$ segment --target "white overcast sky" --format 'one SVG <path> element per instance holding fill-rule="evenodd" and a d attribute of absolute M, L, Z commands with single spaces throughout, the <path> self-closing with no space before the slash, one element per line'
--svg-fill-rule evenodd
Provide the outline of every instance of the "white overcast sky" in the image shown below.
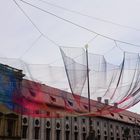
<path fill-rule="evenodd" d="M 78 15 L 49 5 L 42 2 L 38 0 L 26 0 L 24 1 L 29 2 L 61 17 L 71 21 L 75 23 L 90 29 L 98 33 L 115 39 L 124 41 L 140 45 L 140 19 L 139 15 L 140 11 L 140 0 L 43 0 L 53 4 L 88 15 L 94 17 L 110 21 L 115 23 L 132 27 L 133 28 L 128 28 L 115 25 Z M 48 40 L 42 37 L 31 47 L 32 43 L 40 36 L 40 34 L 23 14 L 15 4 L 13 0 L 1 0 L 0 5 L 0 57 L 16 58 L 20 58 L 29 63 L 40 64 L 49 64 L 55 62 L 58 64 L 62 61 L 58 46 L 55 45 Z M 96 35 L 83 29 L 77 27 L 71 24 L 61 20 L 46 13 L 40 11 L 24 3 L 19 0 L 15 0 L 24 10 L 40 30 L 44 34 L 54 41 L 58 44 L 63 46 L 80 47 L 84 47 L 85 44 Z M 113 47 L 115 47 L 115 43 L 99 36 L 96 39 L 89 43 L 89 50 L 94 53 L 106 54 L 106 58 L 110 61 L 115 61 L 116 63 L 120 63 L 123 53 L 120 49 L 116 48 L 110 51 L 109 50 Z M 124 50 L 132 52 L 140 52 L 140 48 L 138 47 L 122 44 L 117 44 Z M 132 108 L 132 111 L 140 113 L 139 105 Z"/>

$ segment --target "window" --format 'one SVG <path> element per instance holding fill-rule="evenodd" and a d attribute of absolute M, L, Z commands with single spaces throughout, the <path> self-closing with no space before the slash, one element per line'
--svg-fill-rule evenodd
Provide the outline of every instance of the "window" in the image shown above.
<path fill-rule="evenodd" d="M 78 130 L 78 127 L 76 126 L 75 125 L 74 130 Z"/>
<path fill-rule="evenodd" d="M 99 122 L 97 122 L 97 126 L 99 126 Z"/>
<path fill-rule="evenodd" d="M 83 132 L 87 131 L 86 130 L 85 126 L 84 128 L 83 126 Z"/>
<path fill-rule="evenodd" d="M 140 123 L 140 120 L 138 120 L 136 121 Z"/>
<path fill-rule="evenodd" d="M 65 133 L 66 137 L 65 135 L 66 139 L 67 140 L 69 140 L 70 133 L 71 132 L 67 131 Z"/>
<path fill-rule="evenodd" d="M 110 113 L 113 118 L 114 116 L 114 114 L 112 113 Z"/>
<path fill-rule="evenodd" d="M 39 139 L 39 132 L 40 128 L 39 127 L 35 127 L 34 136 L 35 139 Z"/>
<path fill-rule="evenodd" d="M 133 128 L 133 134 L 135 134 L 135 130 Z"/>
<path fill-rule="evenodd" d="M 50 138 L 51 134 L 51 130 L 47 128 L 46 131 L 46 140 L 51 140 L 51 136 Z"/>
<path fill-rule="evenodd" d="M 123 116 L 121 115 L 118 116 L 122 119 L 123 119 Z"/>
<path fill-rule="evenodd" d="M 97 140 L 100 140 L 101 138 L 101 136 L 99 134 L 97 137 Z"/>
<path fill-rule="evenodd" d="M 87 105 L 83 105 L 86 110 L 88 110 L 88 106 Z"/>
<path fill-rule="evenodd" d="M 23 123 L 26 124 L 27 122 L 27 118 L 23 118 Z"/>
<path fill-rule="evenodd" d="M 51 124 L 50 121 L 47 121 L 46 124 L 47 127 L 50 127 Z"/>
<path fill-rule="evenodd" d="M 15 132 L 15 120 L 9 119 L 7 121 L 7 136 L 9 136 L 10 137 L 15 135 L 14 130 Z"/>
<path fill-rule="evenodd" d="M 83 140 L 86 140 L 86 133 L 83 133 Z"/>
<path fill-rule="evenodd" d="M 117 131 L 119 128 L 117 125 L 116 127 Z"/>
<path fill-rule="evenodd" d="M 66 120 L 69 120 L 69 118 L 70 117 L 66 116 Z"/>
<path fill-rule="evenodd" d="M 57 122 L 56 127 L 59 128 L 60 128 L 60 124 L 61 123 Z"/>
<path fill-rule="evenodd" d="M 51 100 L 54 102 L 56 102 L 56 98 L 52 96 L 50 96 Z"/>
<path fill-rule="evenodd" d="M 85 123 L 85 119 L 83 117 L 82 122 Z"/>
<path fill-rule="evenodd" d="M 60 130 L 56 130 L 56 140 L 60 140 L 60 133 L 61 131 Z"/>
<path fill-rule="evenodd" d="M 106 136 L 104 136 L 104 140 L 108 140 L 108 137 Z"/>
<path fill-rule="evenodd" d="M 78 140 L 78 132 L 75 132 L 74 135 L 74 140 Z"/>
<path fill-rule="evenodd" d="M 66 124 L 66 130 L 68 130 L 70 128 L 68 124 Z"/>
<path fill-rule="evenodd" d="M 132 121 L 132 118 L 129 117 L 129 120 Z"/>
<path fill-rule="evenodd" d="M 119 133 L 117 131 L 117 137 L 119 137 Z"/>
<path fill-rule="evenodd" d="M 35 125 L 39 125 L 39 120 L 37 120 L 39 119 L 35 120 Z"/>
<path fill-rule="evenodd" d="M 77 117 L 74 117 L 74 121 L 76 122 L 77 121 Z"/>
<path fill-rule="evenodd" d="M 69 100 L 68 101 L 69 105 L 72 106 L 73 106 L 73 102 Z"/>
<path fill-rule="evenodd" d="M 27 138 L 27 132 L 28 126 L 22 126 L 22 138 Z"/>
<path fill-rule="evenodd" d="M 35 97 L 36 95 L 35 91 L 34 91 L 31 89 L 29 89 L 29 91 L 31 95 L 31 96 Z"/>
<path fill-rule="evenodd" d="M 89 121 L 90 121 L 90 124 L 94 123 L 93 122 L 91 118 Z"/>
<path fill-rule="evenodd" d="M 7 136 L 11 137 L 16 135 L 15 132 L 17 129 L 16 125 L 16 121 L 18 121 L 18 115 L 16 115 L 12 113 L 8 114 L 4 117 L 6 117 L 6 122 L 7 120 L 6 125 L 6 129 L 5 133 L 6 131 L 6 136 Z"/>

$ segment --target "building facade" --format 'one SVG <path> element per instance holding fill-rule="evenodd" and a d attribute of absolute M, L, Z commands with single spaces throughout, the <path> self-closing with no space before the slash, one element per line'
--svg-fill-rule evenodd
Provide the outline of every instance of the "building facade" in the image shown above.
<path fill-rule="evenodd" d="M 32 117 L 27 115 L 23 115 L 22 118 L 22 140 L 87 140 L 87 139 L 89 135 L 89 117 L 87 116 L 81 116 L 70 114 L 65 114 L 66 104 L 66 102 L 64 103 L 62 99 L 64 93 L 64 91 L 43 85 L 41 85 L 43 90 L 41 91 L 46 93 L 47 99 L 47 104 L 48 110 L 46 110 L 46 114 L 50 114 L 48 116 L 44 118 L 38 117 Z M 123 111 L 119 113 L 107 113 L 107 115 L 96 115 L 92 117 L 91 116 L 92 128 L 95 134 L 94 137 L 95 140 L 140 140 L 140 115 L 127 111 Z M 81 112 L 85 110 L 86 108 L 86 112 L 88 110 L 87 106 L 84 106 L 88 104 L 82 104 L 84 109 L 80 110 L 78 109 L 74 100 L 72 100 L 71 94 L 65 92 L 67 96 L 67 100 L 69 105 L 69 109 L 74 109 Z M 103 105 L 100 101 L 93 101 L 92 100 L 91 105 L 92 103 L 97 106 L 94 106 L 92 111 L 96 110 L 97 108 L 102 106 Z M 82 103 L 87 103 L 87 99 L 85 98 L 81 98 Z M 56 114 L 54 118 L 52 118 L 51 114 L 55 114 L 54 113 Z M 61 116 L 61 114 L 64 114 L 64 116 Z M 24 85 L 26 81 L 22 81 L 25 82 Z M 28 84 L 27 83 L 26 88 Z M 104 106 L 106 105 L 105 103 Z"/>
<path fill-rule="evenodd" d="M 36 140 L 34 139 L 43 140 L 87 140 L 87 139 L 89 132 L 89 121 L 88 117 L 72 117 L 56 118 L 49 119 L 51 118 L 34 118 L 26 116 L 22 116 L 22 139 L 25 140 Z M 135 120 L 135 118 L 121 114 L 112 114 L 112 117 L 111 115 L 106 117 L 92 117 L 92 126 L 95 132 L 95 140 L 140 140 L 140 124 L 139 120 Z"/>
<path fill-rule="evenodd" d="M 22 115 L 15 113 L 12 109 L 8 109 L 9 105 L 10 104 L 4 103 L 9 99 L 5 98 L 1 98 L 0 105 L 0 140 L 87 140 L 89 133 L 89 116 L 81 116 L 75 115 L 65 114 L 66 101 L 64 102 L 61 95 L 64 91 L 43 85 L 40 85 L 42 92 L 45 92 L 46 96 L 46 102 L 48 109 L 45 114 L 49 114 L 53 113 L 57 114 L 54 118 L 48 116 L 46 117 L 40 117 L 29 115 Z M 140 140 L 140 115 L 128 111 L 124 111 L 119 113 L 109 113 L 106 115 L 98 115 L 91 117 L 92 128 L 94 133 L 94 138 L 92 139 L 99 140 Z M 8 77 L 11 76 L 7 72 L 12 70 L 16 76 L 16 85 L 20 90 L 22 86 L 31 89 L 31 87 L 28 87 L 32 81 L 22 80 L 23 75 L 21 71 L 12 68 L 4 65 L 0 66 L 0 76 L 1 80 L 0 87 L 0 96 L 4 96 L 5 91 L 9 90 L 8 86 L 1 86 L 3 85 L 2 81 L 9 81 Z M 65 93 L 67 96 L 67 102 L 69 105 L 69 109 L 72 108 L 77 110 L 75 103 L 72 99 L 71 95 L 69 93 Z M 24 90 L 29 93 L 24 94 L 28 97 L 32 95 L 36 100 L 39 93 L 36 93 L 36 88 L 33 89 L 33 85 L 32 87 L 32 91 Z M 78 111 L 88 110 L 84 104 L 83 109 Z M 82 98 L 83 102 L 88 99 Z M 60 116 L 59 113 L 61 114 L 63 113 L 66 115 Z M 97 101 L 96 105 L 101 104 Z M 98 106 L 94 106 L 95 110 Z M 3 84 L 8 84 L 7 82 Z"/>

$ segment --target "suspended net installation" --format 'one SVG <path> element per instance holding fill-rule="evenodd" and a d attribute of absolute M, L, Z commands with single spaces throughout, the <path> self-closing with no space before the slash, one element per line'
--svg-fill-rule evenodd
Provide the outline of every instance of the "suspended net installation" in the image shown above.
<path fill-rule="evenodd" d="M 103 115 L 111 113 L 116 113 L 127 109 L 133 106 L 139 102 L 140 98 L 140 59 L 139 54 L 133 53 L 124 52 L 123 58 L 121 64 L 117 65 L 108 63 L 104 56 L 88 53 L 82 48 L 76 48 L 60 47 L 60 49 L 64 63 L 64 67 L 46 65 L 44 64 L 28 64 L 21 60 L 17 59 L 4 58 L 0 58 L 0 104 L 5 106 L 9 109 L 18 113 L 35 117 L 61 117 L 70 115 L 83 116 L 90 116 Z M 87 71 L 89 75 L 89 86 L 88 84 Z M 90 90 L 90 105 L 88 94 Z M 87 65 L 87 58 L 88 60 L 88 68 Z M 88 92 L 88 85 L 90 89 Z M 89 113 L 89 107 L 91 108 Z"/>

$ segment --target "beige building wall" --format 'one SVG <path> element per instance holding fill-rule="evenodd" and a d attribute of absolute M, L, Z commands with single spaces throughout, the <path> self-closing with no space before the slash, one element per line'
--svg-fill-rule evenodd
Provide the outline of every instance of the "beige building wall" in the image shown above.
<path fill-rule="evenodd" d="M 22 123 L 22 126 L 27 126 L 26 138 L 22 138 L 22 140 L 37 140 L 35 139 L 42 140 L 86 140 L 87 137 L 89 132 L 89 119 L 86 117 L 69 117 L 52 119 L 48 118 L 32 118 L 24 115 L 22 121 L 25 117 L 27 120 L 27 122 L 26 123 Z M 140 130 L 140 126 L 136 126 L 136 125 L 125 122 L 123 122 L 116 120 L 106 118 L 102 117 L 93 117 L 92 120 L 92 124 L 94 131 L 95 129 L 95 134 L 96 140 L 127 140 L 125 136 L 124 135 L 124 131 L 127 127 L 130 130 L 128 140 L 139 140 L 138 135 L 139 137 Z M 35 138 L 35 132 L 38 133 L 37 135 Z M 137 139 L 134 137 L 137 136 Z"/>

